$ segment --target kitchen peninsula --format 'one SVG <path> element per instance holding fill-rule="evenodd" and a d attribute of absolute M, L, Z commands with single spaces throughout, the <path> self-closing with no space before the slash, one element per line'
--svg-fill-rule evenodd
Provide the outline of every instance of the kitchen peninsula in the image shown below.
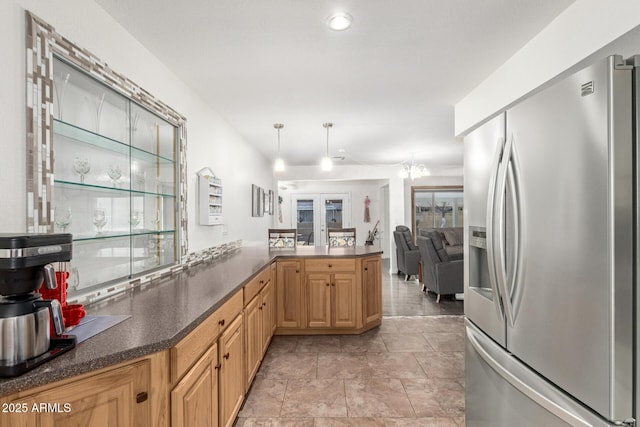
<path fill-rule="evenodd" d="M 270 250 L 265 247 L 244 247 L 236 252 L 208 263 L 203 263 L 88 307 L 88 315 L 131 315 L 129 319 L 80 344 L 73 350 L 17 378 L 0 380 L 0 404 L 10 410 L 0 413 L 0 424 L 31 426 L 54 414 L 58 423 L 74 421 L 84 425 L 144 425 L 176 426 L 201 424 L 209 420 L 218 420 L 220 426 L 231 426 L 273 334 L 358 334 L 380 325 L 382 316 L 381 292 L 381 250 L 370 246 L 352 248 L 301 247 L 287 250 Z M 69 403 L 69 413 L 40 413 L 31 411 L 32 404 Z"/>

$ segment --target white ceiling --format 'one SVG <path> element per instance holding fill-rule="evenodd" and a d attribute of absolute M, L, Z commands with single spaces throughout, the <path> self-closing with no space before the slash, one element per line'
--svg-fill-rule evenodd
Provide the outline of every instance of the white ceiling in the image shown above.
<path fill-rule="evenodd" d="M 453 106 L 566 8 L 573 0 L 177 0 L 96 0 L 105 10 L 198 93 L 250 143 L 270 158 L 276 158 L 277 134 L 272 124 L 279 122 L 285 125 L 281 132 L 282 154 L 289 165 L 316 165 L 325 152 L 326 132 L 321 123 L 334 122 L 330 135 L 330 155 L 345 155 L 344 164 L 393 164 L 408 160 L 413 156 L 432 170 L 458 168 L 462 165 L 462 143 L 454 138 Z M 329 31 L 325 23 L 326 17 L 339 10 L 348 11 L 354 18 L 352 29 L 342 32 Z"/>

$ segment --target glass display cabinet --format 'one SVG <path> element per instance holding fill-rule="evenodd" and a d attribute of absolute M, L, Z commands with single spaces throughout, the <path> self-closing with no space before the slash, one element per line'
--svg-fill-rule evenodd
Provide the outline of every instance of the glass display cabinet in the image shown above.
<path fill-rule="evenodd" d="M 55 232 L 73 233 L 73 256 L 69 288 L 70 294 L 84 292 L 111 282 L 124 280 L 148 271 L 169 266 L 179 261 L 177 214 L 180 208 L 178 201 L 179 151 L 177 127 L 55 55 L 53 61 L 53 156 L 54 162 L 53 223 Z"/>

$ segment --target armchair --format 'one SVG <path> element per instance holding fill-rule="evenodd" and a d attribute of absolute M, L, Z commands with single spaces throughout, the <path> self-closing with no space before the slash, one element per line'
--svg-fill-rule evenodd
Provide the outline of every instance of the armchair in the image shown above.
<path fill-rule="evenodd" d="M 420 253 L 423 270 L 423 291 L 430 291 L 437 294 L 437 298 L 436 302 L 440 302 L 441 295 L 463 293 L 463 260 L 450 258 L 443 246 L 440 234 L 436 231 L 431 231 L 426 236 L 417 236 L 417 242 Z"/>
<path fill-rule="evenodd" d="M 420 259 L 420 253 L 417 246 L 413 243 L 410 229 L 405 226 L 401 225 L 396 227 L 396 230 L 393 232 L 396 245 L 397 262 L 398 270 L 398 274 L 402 273 L 406 275 L 405 280 L 408 280 L 411 275 L 417 275 L 419 271 L 418 266 Z"/>

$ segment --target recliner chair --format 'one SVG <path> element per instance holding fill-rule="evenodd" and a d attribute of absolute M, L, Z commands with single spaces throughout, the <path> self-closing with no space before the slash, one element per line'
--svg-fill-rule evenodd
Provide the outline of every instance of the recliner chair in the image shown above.
<path fill-rule="evenodd" d="M 437 298 L 436 302 L 440 302 L 441 295 L 463 293 L 463 259 L 450 259 L 450 258 L 443 246 L 440 234 L 436 231 L 432 231 L 423 236 L 417 236 L 417 242 L 421 257 L 423 272 L 423 291 L 427 290 L 437 294 Z"/>
<path fill-rule="evenodd" d="M 403 273 L 406 275 L 405 280 L 408 280 L 411 275 L 417 275 L 419 271 L 418 266 L 420 259 L 420 253 L 418 247 L 413 243 L 411 231 L 407 226 L 399 225 L 393 233 L 396 244 L 397 263 L 398 269 L 398 274 Z"/>

